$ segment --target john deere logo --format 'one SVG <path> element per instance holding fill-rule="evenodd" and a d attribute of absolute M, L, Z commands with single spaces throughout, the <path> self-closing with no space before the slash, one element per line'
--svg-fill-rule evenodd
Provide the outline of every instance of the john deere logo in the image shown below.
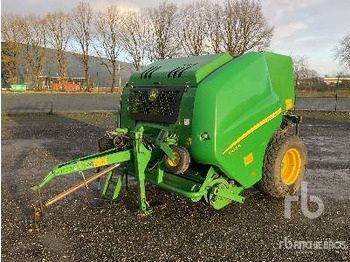
<path fill-rule="evenodd" d="M 158 91 L 157 89 L 153 89 L 149 91 L 149 100 L 151 101 L 155 101 L 158 96 Z"/>

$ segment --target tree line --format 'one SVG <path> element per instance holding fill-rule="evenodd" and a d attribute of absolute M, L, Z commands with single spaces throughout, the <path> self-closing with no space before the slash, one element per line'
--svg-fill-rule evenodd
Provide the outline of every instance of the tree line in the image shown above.
<path fill-rule="evenodd" d="M 292 56 L 294 69 L 294 73 L 295 89 L 304 87 L 299 83 L 304 80 L 304 86 L 306 79 L 310 87 L 313 81 L 320 90 L 322 85 L 318 83 L 320 79 L 317 71 L 310 69 L 307 56 Z M 350 31 L 344 35 L 334 47 L 333 52 L 334 59 L 338 60 L 339 64 L 345 69 L 350 69 Z M 333 76 L 339 79 L 343 77 L 349 78 L 350 76 L 347 72 L 339 71 Z M 350 87 L 348 81 L 341 86 L 348 88 Z M 323 81 L 323 87 L 326 85 Z M 327 75 L 324 77 L 328 77 Z"/>
<path fill-rule="evenodd" d="M 55 50 L 55 62 L 58 66 L 61 85 L 67 80 L 67 66 L 66 51 L 73 51 L 83 66 L 87 89 L 91 88 L 89 73 L 89 61 L 91 54 L 101 58 L 101 65 L 107 68 L 112 80 L 111 89 L 115 88 L 118 65 L 118 61 L 122 55 L 132 64 L 136 70 L 149 63 L 157 60 L 175 57 L 227 52 L 234 56 L 240 55 L 250 50 L 261 50 L 269 47 L 273 33 L 273 27 L 269 25 L 262 11 L 262 7 L 259 1 L 253 0 L 226 0 L 220 4 L 213 0 L 197 0 L 196 2 L 188 3 L 181 6 L 171 2 L 161 2 L 158 6 L 135 10 L 128 10 L 112 5 L 101 11 L 95 12 L 88 2 L 81 2 L 68 13 L 59 11 L 41 16 L 31 14 L 24 16 L 13 14 L 2 14 L 1 28 L 2 40 L 6 44 L 2 50 L 2 62 L 7 71 L 9 82 L 15 83 L 17 76 L 17 69 L 19 65 L 24 63 L 33 76 L 34 85 L 38 86 L 38 81 L 43 69 L 47 47 Z"/>
<path fill-rule="evenodd" d="M 88 2 L 81 2 L 68 13 L 58 11 L 40 16 L 31 14 L 24 16 L 13 14 L 2 14 L 1 29 L 2 41 L 6 43 L 2 48 L 2 66 L 6 69 L 7 79 L 10 84 L 16 83 L 19 65 L 24 65 L 32 75 L 34 86 L 38 87 L 38 81 L 47 58 L 47 47 L 55 50 L 55 60 L 49 62 L 58 64 L 60 83 L 64 84 L 67 78 L 67 62 L 66 51 L 72 51 L 83 66 L 87 90 L 91 88 L 89 60 L 93 54 L 100 59 L 100 64 L 105 67 L 111 76 L 111 91 L 116 85 L 118 66 L 118 61 L 122 57 L 132 64 L 136 70 L 149 63 L 157 60 L 182 56 L 187 56 L 227 52 L 235 57 L 251 50 L 263 50 L 269 47 L 272 39 L 274 28 L 269 25 L 263 13 L 260 1 L 256 0 L 226 0 L 219 3 L 213 0 L 198 0 L 193 2 L 180 5 L 171 2 L 163 1 L 158 6 L 134 10 L 125 9 L 112 5 L 101 11 L 94 11 Z M 296 86 L 300 78 L 317 78 L 317 72 L 308 68 L 307 57 L 303 56 L 293 57 Z M 346 67 L 350 68 L 350 34 L 348 33 L 339 42 L 334 50 L 335 58 Z"/>

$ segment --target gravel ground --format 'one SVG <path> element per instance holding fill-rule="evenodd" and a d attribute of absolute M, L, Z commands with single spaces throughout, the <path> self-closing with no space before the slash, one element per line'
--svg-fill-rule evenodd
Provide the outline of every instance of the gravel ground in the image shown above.
<path fill-rule="evenodd" d="M 284 218 L 284 201 L 272 199 L 252 189 L 245 192 L 246 200 L 244 204 L 232 204 L 218 212 L 204 203 L 192 203 L 186 199 L 148 185 L 147 196 L 156 212 L 148 217 L 139 216 L 136 207 L 136 193 L 132 187 L 127 196 L 122 197 L 118 202 L 109 202 L 99 199 L 98 192 L 92 188 L 85 190 L 80 190 L 49 208 L 41 219 L 39 229 L 34 229 L 30 222 L 31 206 L 33 196 L 28 187 L 37 182 L 56 164 L 84 155 L 96 152 L 96 142 L 106 129 L 112 128 L 115 121 L 114 114 L 15 115 L 2 117 L 2 160 L 1 207 L 2 223 L 1 254 L 3 261 L 184 261 L 350 261 L 349 249 L 290 249 L 288 244 L 298 241 L 346 241 L 349 247 L 350 153 L 350 113 L 314 113 L 304 112 L 305 120 L 301 128 L 301 135 L 305 140 L 309 151 L 308 178 L 308 194 L 318 196 L 324 202 L 324 212 L 319 218 L 309 219 L 301 213 L 300 202 L 292 204 L 291 220 Z M 66 177 L 55 181 L 44 190 L 45 197 L 50 197 L 76 182 L 81 181 L 81 177 Z"/>

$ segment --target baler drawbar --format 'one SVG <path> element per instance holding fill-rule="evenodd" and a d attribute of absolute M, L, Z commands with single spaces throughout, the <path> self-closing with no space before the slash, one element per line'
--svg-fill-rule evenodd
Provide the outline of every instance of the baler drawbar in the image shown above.
<path fill-rule="evenodd" d="M 104 186 L 102 190 L 102 197 L 107 199 L 114 200 L 118 197 L 122 186 L 123 179 L 129 175 L 135 176 L 138 185 L 139 195 L 139 207 L 146 215 L 152 212 L 146 200 L 145 189 L 145 181 L 188 198 L 196 202 L 208 194 L 208 187 L 213 185 L 222 183 L 226 184 L 225 190 L 218 188 L 214 195 L 224 198 L 213 206 L 221 209 L 221 205 L 225 205 L 234 200 L 242 203 L 244 198 L 239 195 L 243 188 L 235 187 L 226 183 L 226 180 L 220 178 L 213 168 L 209 169 L 206 178 L 194 174 L 190 179 L 170 174 L 165 172 L 160 162 L 156 164 L 156 168 L 149 168 L 147 167 L 151 158 L 152 150 L 149 150 L 154 146 L 148 141 L 144 139 L 143 134 L 144 129 L 141 125 L 133 134 L 132 149 L 121 151 L 116 148 L 109 149 L 100 153 L 84 157 L 65 163 L 59 165 L 52 169 L 50 173 L 38 184 L 32 187 L 32 190 L 38 191 L 50 181 L 56 177 L 67 175 L 74 173 L 81 173 L 86 170 L 108 166 L 107 168 L 86 179 L 83 174 L 83 181 L 49 200 L 44 204 L 40 204 L 38 211 L 42 212 L 42 208 L 49 206 L 71 193 L 106 174 L 107 176 Z M 135 167 L 134 173 L 122 168 L 115 175 L 112 171 L 118 168 L 120 164 L 128 161 L 133 162 Z M 169 144 L 160 141 L 158 145 L 170 159 L 175 159 Z M 116 137 L 120 135 L 126 136 L 128 130 L 119 128 L 107 133 Z M 204 198 L 208 201 L 208 197 Z"/>

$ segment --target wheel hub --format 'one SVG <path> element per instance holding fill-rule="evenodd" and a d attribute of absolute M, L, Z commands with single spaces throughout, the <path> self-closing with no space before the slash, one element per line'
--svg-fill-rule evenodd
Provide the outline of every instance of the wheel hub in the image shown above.
<path fill-rule="evenodd" d="M 173 151 L 173 155 L 175 156 L 174 160 L 173 160 L 169 158 L 167 158 L 167 160 L 168 164 L 172 167 L 174 167 L 178 165 L 180 160 L 180 156 L 179 153 Z"/>
<path fill-rule="evenodd" d="M 291 148 L 286 151 L 286 152 L 283 157 L 281 164 L 281 176 L 282 180 L 286 185 L 290 185 L 294 183 L 297 179 L 300 172 L 301 164 L 301 156 L 299 151 L 295 148 Z"/>

